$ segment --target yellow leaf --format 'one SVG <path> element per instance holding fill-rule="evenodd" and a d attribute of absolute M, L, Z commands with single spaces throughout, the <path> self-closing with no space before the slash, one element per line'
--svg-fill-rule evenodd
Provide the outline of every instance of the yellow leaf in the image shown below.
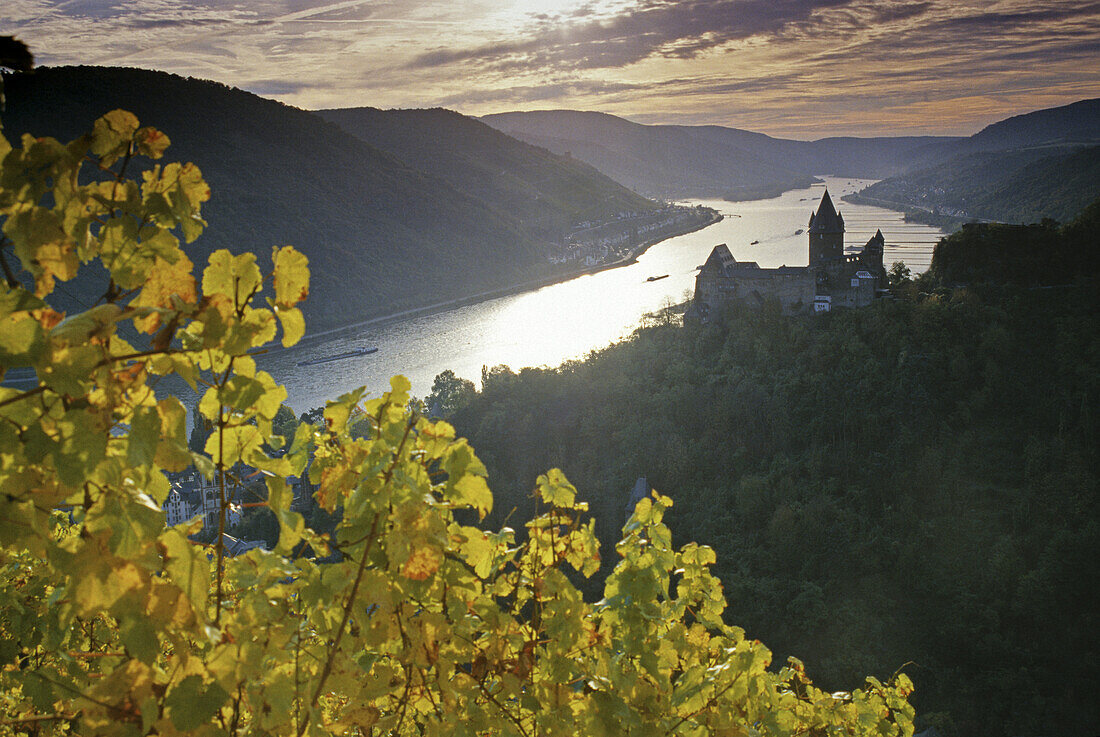
<path fill-rule="evenodd" d="M 275 299 L 276 304 L 283 307 L 292 307 L 308 297 L 310 273 L 308 267 L 308 258 L 290 245 L 283 248 L 273 248 Z"/>
<path fill-rule="evenodd" d="M 402 568 L 402 575 L 412 580 L 425 580 L 439 568 L 443 560 L 442 552 L 432 546 L 424 546 L 414 550 Z"/>
<path fill-rule="evenodd" d="M 296 308 L 281 308 L 276 305 L 276 313 L 282 325 L 283 330 L 282 345 L 287 348 L 294 345 L 305 335 L 305 323 L 304 318 L 300 310 Z"/>
<path fill-rule="evenodd" d="M 136 565 L 129 561 L 115 566 L 103 566 L 94 572 L 83 575 L 76 582 L 74 596 L 76 602 L 80 605 L 83 615 L 107 609 L 128 592 L 141 587 L 143 582 L 141 574 Z"/>
<path fill-rule="evenodd" d="M 100 157 L 102 165 L 109 166 L 126 153 L 139 125 L 138 119 L 131 113 L 120 109 L 116 109 L 104 115 L 94 123 L 91 141 L 91 152 Z"/>
<path fill-rule="evenodd" d="M 193 264 L 183 253 L 175 263 L 170 263 L 159 257 L 155 258 L 155 263 L 149 274 L 144 286 L 139 294 L 131 303 L 131 307 L 169 308 L 173 306 L 172 297 L 175 296 L 187 303 L 192 303 L 197 299 L 196 284 L 192 271 Z M 135 327 L 144 332 L 153 333 L 161 326 L 161 315 L 155 312 L 147 316 L 134 319 Z"/>
<path fill-rule="evenodd" d="M 466 475 L 460 479 L 454 486 L 454 501 L 459 504 L 472 506 L 478 510 L 481 519 L 492 510 L 492 494 L 484 478 L 480 476 Z"/>
<path fill-rule="evenodd" d="M 261 275 L 253 253 L 246 253 L 235 257 L 227 250 L 221 249 L 211 255 L 207 266 L 204 270 L 202 288 L 205 295 L 210 296 L 218 294 L 226 296 L 234 306 L 243 306 L 260 286 Z"/>
<path fill-rule="evenodd" d="M 134 137 L 138 153 L 153 159 L 158 159 L 162 157 L 164 152 L 170 144 L 170 140 L 168 136 L 162 132 L 149 126 L 139 129 Z"/>

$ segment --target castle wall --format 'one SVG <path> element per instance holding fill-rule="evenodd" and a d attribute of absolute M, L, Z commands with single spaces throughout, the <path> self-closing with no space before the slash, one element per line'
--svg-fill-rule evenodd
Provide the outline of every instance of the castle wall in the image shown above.
<path fill-rule="evenodd" d="M 713 311 L 726 302 L 738 301 L 754 307 L 773 300 L 778 301 L 784 313 L 793 314 L 811 310 L 815 294 L 815 283 L 813 274 L 808 268 L 787 268 L 783 269 L 747 269 L 731 275 L 706 274 L 702 273 L 697 277 L 696 299 L 705 302 Z"/>

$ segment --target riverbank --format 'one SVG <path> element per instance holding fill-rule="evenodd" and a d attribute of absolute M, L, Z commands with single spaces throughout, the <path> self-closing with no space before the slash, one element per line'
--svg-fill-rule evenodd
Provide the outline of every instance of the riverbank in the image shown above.
<path fill-rule="evenodd" d="M 946 214 L 922 206 L 864 195 L 859 193 L 854 193 L 841 198 L 847 202 L 880 207 L 902 213 L 906 222 L 924 224 L 939 228 L 949 233 L 957 231 L 965 224 L 975 222 L 991 223 L 995 221 L 970 216 L 965 217 Z"/>
<path fill-rule="evenodd" d="M 587 275 L 631 265 L 650 248 L 664 241 L 701 230 L 722 221 L 724 216 L 714 210 L 706 221 L 665 233 L 655 238 L 644 241 L 631 249 L 629 253 L 616 261 L 565 271 L 491 290 L 371 318 L 316 332 L 308 332 L 303 342 L 359 327 L 384 325 L 397 321 L 411 318 L 428 316 L 494 299 L 518 294 L 569 281 Z M 270 350 L 279 349 L 275 344 Z"/>

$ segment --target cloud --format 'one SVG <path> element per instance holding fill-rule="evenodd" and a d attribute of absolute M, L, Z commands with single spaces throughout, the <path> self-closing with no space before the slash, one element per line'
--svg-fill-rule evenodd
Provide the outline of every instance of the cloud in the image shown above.
<path fill-rule="evenodd" d="M 533 37 L 462 49 L 440 48 L 417 56 L 409 65 L 414 68 L 434 67 L 472 60 L 499 70 L 518 66 L 590 69 L 623 67 L 654 55 L 687 59 L 733 41 L 781 32 L 790 25 L 809 21 L 817 11 L 849 5 L 856 0 L 645 0 L 640 4 L 608 19 L 541 24 Z"/>
<path fill-rule="evenodd" d="M 601 96 L 626 92 L 636 92 L 646 89 L 652 89 L 652 85 L 644 85 L 628 83 L 576 80 L 549 84 L 514 86 L 490 89 L 470 90 L 445 96 L 435 101 L 433 106 L 450 107 L 466 107 L 491 103 L 511 105 L 522 105 L 550 100 L 560 100 L 595 95 Z"/>
<path fill-rule="evenodd" d="M 539 107 L 600 110 L 637 120 L 723 124 L 775 133 L 813 134 L 912 131 L 968 133 L 1004 115 L 1100 95 L 1100 0 L 736 0 L 248 0 L 66 0 L 2 0 L 0 26 L 29 42 L 42 64 L 93 63 L 135 65 L 214 79 L 303 107 L 444 105 L 472 114 Z"/>

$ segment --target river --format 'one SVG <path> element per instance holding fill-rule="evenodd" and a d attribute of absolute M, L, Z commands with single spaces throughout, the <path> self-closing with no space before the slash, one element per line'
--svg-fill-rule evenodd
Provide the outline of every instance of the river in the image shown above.
<path fill-rule="evenodd" d="M 726 243 L 737 260 L 755 261 L 764 268 L 808 263 L 808 237 L 795 231 L 805 228 L 823 193 L 819 186 L 790 191 L 777 198 L 746 202 L 698 201 L 725 214 L 724 220 L 699 231 L 669 239 L 650 248 L 634 264 L 580 277 L 529 292 L 502 297 L 438 313 L 391 322 L 354 326 L 305 340 L 291 349 L 273 351 L 258 362 L 289 390 L 289 404 L 298 413 L 324 404 L 326 400 L 363 384 L 375 395 L 388 388 L 390 376 L 401 373 L 411 380 L 414 396 L 427 396 L 435 376 L 446 368 L 479 384 L 482 366 L 553 366 L 584 356 L 630 335 L 645 314 L 684 300 L 693 289 L 696 270 L 717 243 Z M 869 185 L 873 180 L 824 177 L 834 201 L 845 218 L 847 250 L 858 250 L 881 227 L 886 240 L 885 264 L 902 260 L 917 274 L 927 269 L 934 245 L 944 233 L 929 226 L 905 223 L 900 213 L 880 208 L 841 202 L 840 197 Z M 369 346 L 379 348 L 375 353 L 307 367 L 297 367 L 297 362 Z M 649 283 L 648 277 L 665 275 L 669 276 Z"/>

